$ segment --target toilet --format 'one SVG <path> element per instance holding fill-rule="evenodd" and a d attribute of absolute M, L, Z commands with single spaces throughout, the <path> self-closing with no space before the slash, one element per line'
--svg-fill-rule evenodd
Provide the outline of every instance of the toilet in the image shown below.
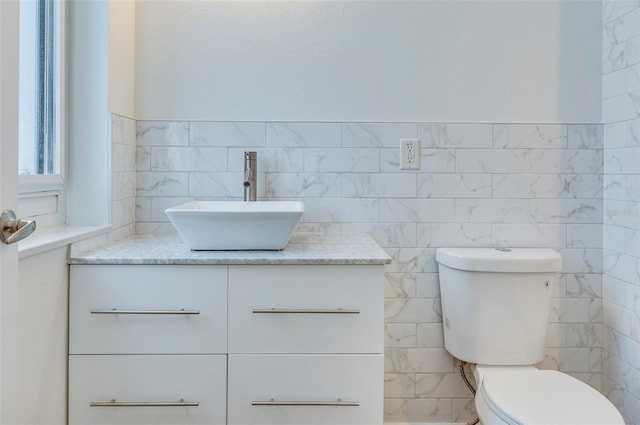
<path fill-rule="evenodd" d="M 553 292 L 558 282 L 558 273 L 561 268 L 561 257 L 556 251 L 549 249 L 519 248 L 509 249 L 497 248 L 438 248 L 436 254 L 440 283 L 445 349 L 456 358 L 475 365 L 473 372 L 477 385 L 475 404 L 482 425 L 624 425 L 624 420 L 613 404 L 597 391 L 585 383 L 558 371 L 537 369 L 534 365 L 544 359 L 547 326 Z"/>

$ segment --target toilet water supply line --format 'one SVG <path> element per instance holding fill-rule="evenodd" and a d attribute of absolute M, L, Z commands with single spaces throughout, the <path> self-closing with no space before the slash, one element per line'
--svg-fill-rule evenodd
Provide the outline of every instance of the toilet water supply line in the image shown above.
<path fill-rule="evenodd" d="M 459 367 L 458 365 L 460 375 L 461 375 L 463 381 L 467 387 L 475 397 L 476 391 L 476 390 L 471 383 L 467 377 L 464 371 L 464 366 L 469 363 L 461 360 L 459 360 Z M 465 425 L 475 425 L 479 422 L 479 418 L 477 415 L 472 421 L 466 423 L 468 424 Z"/>

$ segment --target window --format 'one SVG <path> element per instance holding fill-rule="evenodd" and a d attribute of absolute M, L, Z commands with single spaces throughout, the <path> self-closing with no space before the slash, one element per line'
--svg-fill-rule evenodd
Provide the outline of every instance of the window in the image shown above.
<path fill-rule="evenodd" d="M 22 216 L 46 218 L 38 222 L 57 224 L 64 222 L 63 205 L 64 188 L 63 169 L 64 126 L 63 113 L 64 87 L 63 48 L 64 2 L 60 0 L 20 0 L 19 102 L 19 157 L 20 207 Z"/>

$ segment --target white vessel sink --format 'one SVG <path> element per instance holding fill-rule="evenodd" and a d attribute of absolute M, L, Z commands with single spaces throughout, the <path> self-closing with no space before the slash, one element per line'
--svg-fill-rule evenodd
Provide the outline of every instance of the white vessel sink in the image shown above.
<path fill-rule="evenodd" d="M 297 201 L 259 201 L 251 202 L 229 201 L 195 201 L 164 210 L 174 226 L 184 241 L 191 250 L 281 250 L 286 246 L 303 214 L 304 210 L 303 202 Z"/>

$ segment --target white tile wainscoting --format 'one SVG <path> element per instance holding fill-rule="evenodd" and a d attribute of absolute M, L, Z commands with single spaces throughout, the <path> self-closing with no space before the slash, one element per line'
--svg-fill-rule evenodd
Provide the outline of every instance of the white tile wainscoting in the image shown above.
<path fill-rule="evenodd" d="M 385 332 L 385 421 L 389 423 L 463 423 L 473 416 L 473 402 L 443 346 L 435 248 L 442 246 L 532 246 L 559 249 L 565 264 L 550 318 L 547 357 L 541 366 L 565 371 L 599 389 L 601 385 L 603 129 L 599 124 L 533 124 L 201 122 L 139 121 L 113 116 L 114 214 L 118 227 L 127 228 L 134 223 L 138 232 L 174 232 L 163 210 L 189 200 L 242 199 L 242 153 L 247 150 L 258 151 L 258 197 L 265 199 L 303 199 L 306 211 L 300 230 L 369 232 L 394 259 L 386 269 Z M 399 170 L 399 138 L 421 139 L 421 169 Z M 135 167 L 131 167 L 133 127 L 135 131 Z M 135 198 L 135 219 L 129 204 Z"/>
<path fill-rule="evenodd" d="M 605 0 L 603 5 L 603 118 L 605 129 L 604 158 L 603 259 L 603 329 L 602 390 L 621 411 L 629 424 L 640 424 L 640 77 L 640 1 L 617 1 Z"/>
<path fill-rule="evenodd" d="M 111 218 L 112 230 L 109 235 L 109 239 L 120 239 L 135 231 L 136 176 L 136 124 L 135 120 L 112 114 L 111 137 L 111 185 L 112 205 Z"/>

